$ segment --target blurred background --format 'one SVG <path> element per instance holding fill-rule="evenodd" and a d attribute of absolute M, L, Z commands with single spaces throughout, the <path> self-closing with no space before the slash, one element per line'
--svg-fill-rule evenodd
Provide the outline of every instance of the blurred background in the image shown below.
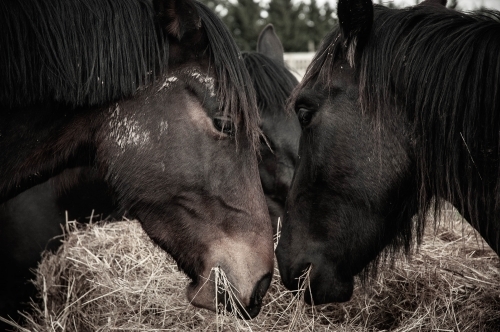
<path fill-rule="evenodd" d="M 241 49 L 245 51 L 255 50 L 258 34 L 267 23 L 272 23 L 283 44 L 285 52 L 314 52 L 323 38 L 331 29 L 336 22 L 336 0 L 208 0 L 201 0 L 217 13 L 223 20 L 229 28 Z M 500 9 L 500 0 L 448 0 L 448 7 L 464 10 L 471 10 L 485 8 Z M 386 1 L 374 0 L 374 2 L 393 7 L 403 7 L 422 2 L 418 0 L 402 0 Z"/>
<path fill-rule="evenodd" d="M 337 21 L 336 10 L 337 0 L 201 0 L 218 14 L 228 27 L 241 50 L 246 51 L 255 50 L 259 33 L 266 24 L 270 23 L 274 25 L 277 34 L 281 40 L 285 51 L 285 62 L 297 75 L 300 79 L 322 39 L 332 28 Z M 473 10 L 488 8 L 500 10 L 500 0 L 448 0 L 448 7 L 460 10 Z M 403 7 L 417 4 L 422 0 L 400 0 L 388 1 L 374 0 L 374 2 L 393 7 Z"/>

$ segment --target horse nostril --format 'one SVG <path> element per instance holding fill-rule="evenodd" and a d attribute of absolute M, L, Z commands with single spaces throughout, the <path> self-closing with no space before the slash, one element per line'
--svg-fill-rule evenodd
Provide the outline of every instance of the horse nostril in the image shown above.
<path fill-rule="evenodd" d="M 232 300 L 231 302 L 230 297 L 235 295 L 229 295 L 226 291 L 220 290 L 216 293 L 218 294 L 217 301 L 219 305 L 222 305 L 225 310 L 229 312 L 235 312 L 237 317 L 241 319 L 251 319 L 257 316 L 260 311 L 263 298 L 266 292 L 270 285 L 272 278 L 272 274 L 268 273 L 257 282 L 252 293 L 248 306 L 245 308 L 242 307 L 241 302 Z M 237 307 L 235 311 L 234 305 Z"/>
<path fill-rule="evenodd" d="M 262 303 L 262 299 L 267 291 L 270 285 L 272 279 L 272 275 L 273 274 L 269 273 L 265 275 L 258 281 L 258 282 L 255 287 L 252 295 L 250 305 L 259 305 Z"/>
<path fill-rule="evenodd" d="M 272 279 L 272 274 L 268 273 L 261 278 L 257 283 L 253 291 L 248 308 L 247 307 L 247 312 L 250 317 L 248 318 L 253 318 L 259 313 L 263 298 L 269 287 Z"/>

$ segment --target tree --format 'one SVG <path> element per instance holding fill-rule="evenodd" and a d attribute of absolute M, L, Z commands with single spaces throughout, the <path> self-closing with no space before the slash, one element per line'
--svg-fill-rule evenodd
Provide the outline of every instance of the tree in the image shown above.
<path fill-rule="evenodd" d="M 226 23 L 240 49 L 245 50 L 255 50 L 257 42 L 258 36 L 265 23 L 263 20 L 261 15 L 262 9 L 259 3 L 252 0 L 239 0 L 234 4 L 229 2 L 228 6 L 227 15 L 223 17 L 224 22 Z"/>
<path fill-rule="evenodd" d="M 308 51 L 315 51 L 318 47 L 322 40 L 333 28 L 336 23 L 336 19 L 333 18 L 334 11 L 331 7 L 329 3 L 327 2 L 320 8 L 316 0 L 311 0 L 310 5 L 308 6 L 306 26 L 307 24 Z"/>
<path fill-rule="evenodd" d="M 285 52 L 290 52 L 307 51 L 307 41 L 304 35 L 307 34 L 306 27 L 305 15 L 304 11 L 305 7 L 304 3 L 300 3 L 296 5 L 293 4 L 292 0 L 270 0 L 267 11 L 268 13 L 267 22 L 272 23 L 274 26 L 277 34 L 280 38 L 284 48 Z"/>
<path fill-rule="evenodd" d="M 327 3 L 320 7 L 316 0 L 311 0 L 310 4 L 288 0 L 270 0 L 267 6 L 258 0 L 202 0 L 206 5 L 217 13 L 228 27 L 240 49 L 245 51 L 255 50 L 259 33 L 267 23 L 272 23 L 283 44 L 285 52 L 300 52 L 315 51 L 324 37 L 331 31 L 335 23 L 331 6 Z"/>

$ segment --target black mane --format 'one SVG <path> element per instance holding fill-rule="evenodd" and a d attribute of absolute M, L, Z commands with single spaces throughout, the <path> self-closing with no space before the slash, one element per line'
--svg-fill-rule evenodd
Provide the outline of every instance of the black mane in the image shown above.
<path fill-rule="evenodd" d="M 242 54 L 246 67 L 250 74 L 256 92 L 259 109 L 264 110 L 274 107 L 283 108 L 287 99 L 297 84 L 298 82 L 294 75 L 284 66 L 277 63 L 268 57 L 260 53 L 254 52 L 243 52 Z"/>
<path fill-rule="evenodd" d="M 139 86 L 150 83 L 160 73 L 166 69 L 168 60 L 168 42 L 158 36 L 151 2 L 146 0 L 78 0 L 46 0 L 42 1 L 28 0 L 2 1 L 0 5 L 0 84 L 0 104 L 10 106 L 23 106 L 50 101 L 54 101 L 73 106 L 90 106 L 97 105 L 131 95 Z"/>
<path fill-rule="evenodd" d="M 216 70 L 217 79 L 216 84 L 217 93 L 223 106 L 223 110 L 225 114 L 229 114 L 236 123 L 241 123 L 243 128 L 250 137 L 253 148 L 257 151 L 260 143 L 261 132 L 259 126 L 260 116 L 258 111 L 255 91 L 252 85 L 250 76 L 243 62 L 241 53 L 227 28 L 217 16 L 206 6 L 198 2 L 197 3 L 198 10 L 209 40 L 209 50 L 213 64 Z"/>
<path fill-rule="evenodd" d="M 303 86 L 315 80 L 322 82 L 327 88 L 333 88 L 334 63 L 338 60 L 349 61 L 353 64 L 359 89 L 362 111 L 373 116 L 376 122 L 391 118 L 391 113 L 405 116 L 410 126 L 410 140 L 415 144 L 416 186 L 418 190 L 418 214 L 414 224 L 403 226 L 391 248 L 404 246 L 407 253 L 411 245 L 412 233 L 416 232 L 418 243 L 421 238 L 427 213 L 432 206 L 437 215 L 440 201 L 432 198 L 439 197 L 454 202 L 459 210 L 467 212 L 469 222 L 474 225 L 497 222 L 500 205 L 500 134 L 500 12 L 484 10 L 478 12 L 464 13 L 433 6 L 420 5 L 404 9 L 389 9 L 375 4 L 373 28 L 364 45 L 358 45 L 355 55 L 338 28 L 326 37 L 311 64 L 302 82 L 293 95 Z M 486 206 L 487 220 L 479 220 L 478 206 Z M 496 234 L 496 243 L 500 242 L 500 234 Z"/>

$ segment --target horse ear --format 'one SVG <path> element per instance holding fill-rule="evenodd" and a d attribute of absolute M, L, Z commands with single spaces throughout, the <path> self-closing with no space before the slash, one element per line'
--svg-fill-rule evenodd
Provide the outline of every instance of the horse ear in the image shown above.
<path fill-rule="evenodd" d="M 439 5 L 446 6 L 447 2 L 447 0 L 426 0 L 422 2 L 421 5 L 428 5 L 426 4 L 435 5 Z"/>
<path fill-rule="evenodd" d="M 283 65 L 284 65 L 284 50 L 282 44 L 280 40 L 276 34 L 274 28 L 272 24 L 268 24 L 261 32 L 258 38 L 257 47 L 257 52 L 261 53 Z"/>
<path fill-rule="evenodd" d="M 362 48 L 364 43 L 368 38 L 371 31 L 373 20 L 373 4 L 371 0 L 338 0 L 337 11 L 339 20 L 339 24 L 343 39 L 347 50 L 347 57 L 349 62 L 353 67 L 355 53 Z"/>
<path fill-rule="evenodd" d="M 181 40 L 185 33 L 189 31 L 199 29 L 201 26 L 201 21 L 194 3 L 192 0 L 153 0 L 153 4 L 155 12 L 161 25 L 169 35 L 173 36 L 179 40 Z"/>

